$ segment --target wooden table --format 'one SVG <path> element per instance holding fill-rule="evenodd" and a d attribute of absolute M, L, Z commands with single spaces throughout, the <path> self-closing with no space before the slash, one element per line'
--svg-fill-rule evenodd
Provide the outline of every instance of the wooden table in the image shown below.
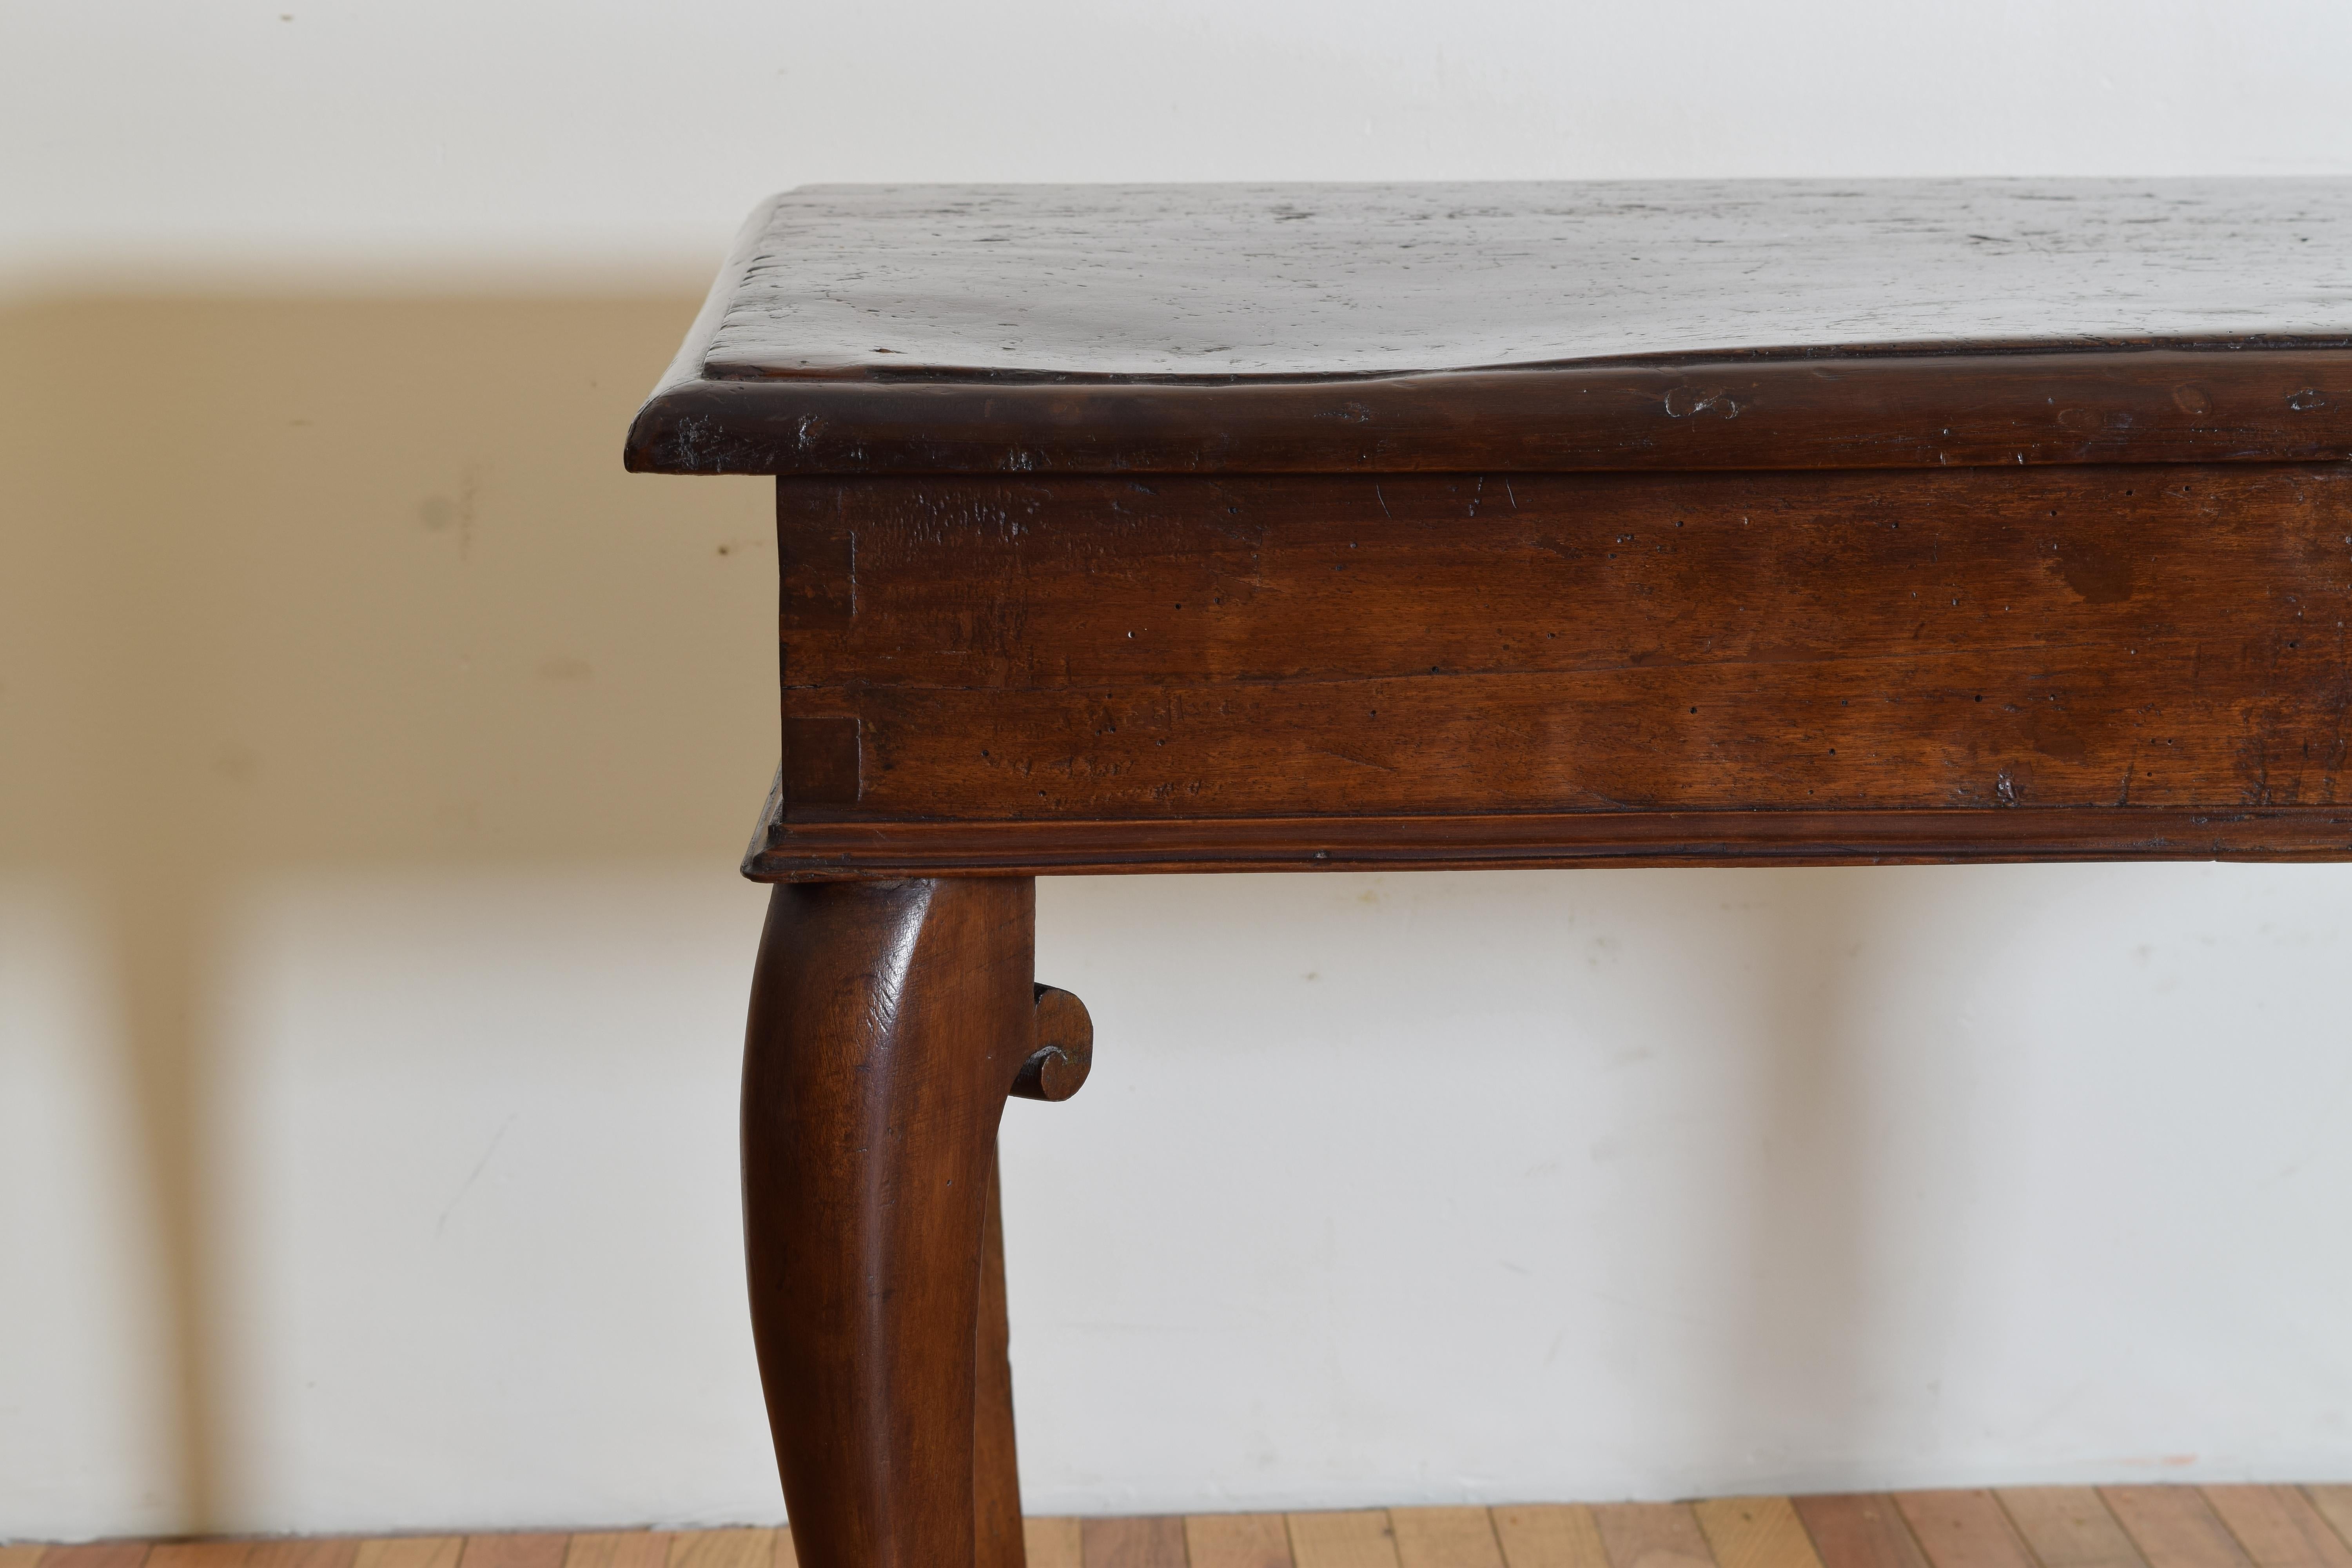
<path fill-rule="evenodd" d="M 796 1545 L 806 1568 L 1018 1568 L 1022 1555 L 994 1174 L 995 1130 L 1007 1094 L 1065 1099 L 1087 1074 L 1092 1029 L 1076 998 L 1033 984 L 1034 877 L 1069 872 L 2140 858 L 2352 858 L 2345 769 L 2352 679 L 2352 186 L 2334 181 L 818 188 L 786 194 L 754 215 L 680 356 L 629 435 L 632 469 L 778 476 L 783 762 L 744 870 L 776 886 L 754 983 L 743 1094 L 744 1188 L 754 1330 Z"/>

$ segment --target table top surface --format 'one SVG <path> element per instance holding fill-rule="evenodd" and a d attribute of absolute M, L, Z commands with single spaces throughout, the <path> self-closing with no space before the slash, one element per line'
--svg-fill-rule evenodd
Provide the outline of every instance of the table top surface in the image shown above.
<path fill-rule="evenodd" d="M 749 868 L 782 878 L 1097 870 L 2243 855 L 2349 858 L 2343 640 L 2352 618 L 2352 182 L 2255 181 L 1318 187 L 825 188 L 780 196 L 754 219 L 629 449 L 637 468 L 780 473 L 783 763 Z"/>
<path fill-rule="evenodd" d="M 631 467 L 668 471 L 1080 471 L 1748 466 L 1790 446 L 1794 430 L 1656 434 L 1642 419 L 1720 424 L 1760 408 L 1873 437 L 1886 435 L 1888 398 L 1911 404 L 1910 436 L 2089 396 L 2077 420 L 2143 433 L 2092 450 L 2033 450 L 2000 419 L 1916 460 L 1934 463 L 2334 456 L 2279 433 L 2285 398 L 2318 392 L 2352 360 L 2352 180 L 1791 181 L 1408 184 L 820 186 L 782 194 L 755 213 L 685 349 L 632 436 Z M 2205 447 L 2172 454 L 2138 409 L 2095 391 L 2135 353 L 2261 353 L 2275 372 Z M 1528 441 L 1491 434 L 1497 409 L 1531 409 L 1549 429 Z M 1799 466 L 1869 466 L 1884 454 L 1803 455 Z M 1876 375 L 1860 393 L 1840 369 Z M 2181 375 L 2151 372 L 2168 396 Z"/>
<path fill-rule="evenodd" d="M 2352 183 L 2338 181 L 1950 181 L 1369 184 L 819 186 L 782 195 L 754 219 L 747 267 L 703 357 L 709 377 L 1231 380 L 1379 375 L 1659 356 L 1952 344 L 2090 345 L 2152 340 L 2352 340 Z"/>

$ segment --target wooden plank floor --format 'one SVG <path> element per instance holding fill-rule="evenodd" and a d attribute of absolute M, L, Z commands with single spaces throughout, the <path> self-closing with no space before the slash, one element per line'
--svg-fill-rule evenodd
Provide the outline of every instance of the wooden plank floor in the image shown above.
<path fill-rule="evenodd" d="M 1721 1499 L 1690 1503 L 1431 1508 L 1104 1519 L 1035 1518 L 1027 1521 L 1028 1568 L 2352 1568 L 2352 1485 L 2067 1488 Z M 0 1545 L 0 1568 L 798 1568 L 788 1530 L 488 1534 L 466 1536 Z"/>

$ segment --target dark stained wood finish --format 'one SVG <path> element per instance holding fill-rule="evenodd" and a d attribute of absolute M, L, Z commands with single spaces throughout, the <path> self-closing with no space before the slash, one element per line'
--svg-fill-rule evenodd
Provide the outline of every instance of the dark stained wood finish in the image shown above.
<path fill-rule="evenodd" d="M 758 215 L 627 447 L 635 469 L 779 474 L 782 766 L 744 868 L 779 889 L 762 946 L 744 1076 L 745 1197 L 755 1332 L 798 1549 L 811 1568 L 1018 1568 L 1021 1557 L 992 1142 L 1005 1095 L 1066 1098 L 1091 1059 L 1085 1008 L 1030 973 L 1035 872 L 2142 858 L 2351 858 L 2352 182 L 1959 182 L 1410 187 L 844 188 L 789 194 Z M 2339 1568 L 2310 1509 L 2269 1493 L 2229 1495 L 2266 1560 L 2253 1564 L 2201 1498 L 2124 1491 L 2006 1495 L 2043 1568 Z M 1794 1515 L 1717 1515 L 1742 1553 L 1835 1568 L 1995 1568 L 2026 1562 L 1994 1500 L 1973 1494 L 1798 1499 Z M 1691 1510 L 1627 1505 L 1502 1529 L 1499 1552 L 1653 1568 L 1712 1560 Z M 1385 1513 L 1294 1517 L 1287 1542 L 1301 1568 L 1399 1561 Z M 1177 1521 L 1087 1522 L 1087 1568 L 1181 1564 L 1186 1535 Z M 1443 1556 L 1463 1522 L 1430 1515 L 1406 1547 Z"/>
<path fill-rule="evenodd" d="M 677 364 L 631 432 L 631 467 L 677 472 L 948 473 L 1539 470 L 2322 459 L 2351 451 L 2352 182 L 1776 182 L 1416 186 L 823 187 L 784 194 L 754 216 Z"/>
<path fill-rule="evenodd" d="M 788 474 L 1137 474 L 1670 471 L 2029 466 L 2137 462 L 2336 461 L 2352 455 L 2352 365 L 2342 350 L 2271 350 L 2220 345 L 2040 354 L 1953 352 L 1868 357 L 1721 360 L 1207 387 L 1119 383 L 1083 388 L 1034 384 L 693 381 L 663 392 L 638 418 L 625 458 L 638 471 Z"/>
<path fill-rule="evenodd" d="M 702 359 L 704 374 L 721 378 L 1283 379 L 1360 376 L 1742 350 L 1988 342 L 2105 344 L 2211 333 L 2340 340 L 2352 331 L 2352 185 L 2342 180 L 2108 180 L 1806 181 L 811 187 L 772 197 L 744 234 L 744 266 Z"/>
<path fill-rule="evenodd" d="M 1511 867 L 1879 864 L 2148 859 L 2334 861 L 2352 857 L 2352 814 L 2329 808 L 2259 811 L 2073 808 L 2046 812 L 1943 811 L 1516 814 L 1476 817 L 1328 817 L 1164 823 L 1142 831 L 1135 822 L 781 825 L 768 814 L 744 873 L 756 880 L 935 875 L 1457 868 Z"/>
<path fill-rule="evenodd" d="M 921 869 L 1259 868 L 1270 866 L 2074 857 L 2338 857 L 2352 846 L 2352 816 L 2337 807 L 2352 685 L 2352 468 L 2254 465 L 1927 473 L 996 480 L 785 481 L 780 488 L 787 752 L 778 796 L 746 869 L 763 878 Z M 812 760 L 791 747 L 816 726 L 857 752 L 846 770 L 833 741 Z"/>
<path fill-rule="evenodd" d="M 981 1297 L 976 1339 L 976 1387 L 973 1455 L 975 1538 L 974 1568 L 1025 1568 L 1024 1534 L 1020 1497 L 1011 1366 L 1000 1175 L 995 1160 L 991 1162 L 982 1247 Z"/>
<path fill-rule="evenodd" d="M 983 1331 L 985 1231 L 997 1121 L 1032 1035 L 1034 883 L 1017 879 L 830 884 L 778 889 L 763 936 L 747 1037 L 742 1117 L 746 1233 L 754 1333 L 795 1545 L 805 1568 L 929 1568 L 975 1563 L 975 1431 L 982 1408 L 975 1352 Z M 1009 1430 L 991 1434 L 989 1530 L 1002 1535 L 1011 1443 Z M 1017 1562 L 1018 1531 L 992 1546 L 991 1566 Z"/>
<path fill-rule="evenodd" d="M 1055 1103 L 1071 1098 L 1082 1088 L 1090 1072 L 1094 1041 L 1091 1018 L 1083 1002 L 1072 993 L 1041 984 L 1035 987 L 1035 1030 L 1032 1052 L 1016 1077 L 1012 1092 L 1017 1097 Z"/>

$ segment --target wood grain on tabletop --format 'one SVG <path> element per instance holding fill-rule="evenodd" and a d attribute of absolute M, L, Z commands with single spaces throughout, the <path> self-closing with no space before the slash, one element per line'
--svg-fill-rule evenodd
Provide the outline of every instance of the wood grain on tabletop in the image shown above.
<path fill-rule="evenodd" d="M 1295 1512 L 1286 1517 L 1295 1568 L 1399 1568 L 1394 1534 L 1385 1510 Z"/>
<path fill-rule="evenodd" d="M 1929 1568 L 1893 1498 L 1879 1494 L 1840 1494 L 1797 1497 L 1791 1501 L 1813 1542 L 1823 1568 Z"/>
<path fill-rule="evenodd" d="M 2100 1496 L 2139 1550 L 2149 1568 L 2249 1568 L 2250 1559 L 2198 1488 L 2185 1486 L 2101 1487 Z"/>
<path fill-rule="evenodd" d="M 1186 1568 L 1185 1522 L 1180 1515 L 1118 1518 L 1090 1518 L 1081 1521 L 1084 1568 Z"/>
<path fill-rule="evenodd" d="M 2330 351 L 2352 335 L 2352 184 L 2330 180 L 2189 182 L 1753 182 L 1350 186 L 818 187 L 777 197 L 748 228 L 685 349 L 630 436 L 629 466 L 681 472 L 1402 471 L 1407 469 L 1866 466 L 2341 455 L 2352 426 Z"/>
<path fill-rule="evenodd" d="M 2138 1550 L 2108 1509 L 2096 1489 L 2088 1487 L 2005 1488 L 1997 1494 L 2042 1568 L 2147 1568 Z"/>
<path fill-rule="evenodd" d="M 1185 1539 L 1190 1568 L 1294 1568 L 1286 1519 L 1279 1513 L 1190 1515 L 1184 1520 Z M 1042 1568 L 1034 1560 L 1028 1568 Z"/>
<path fill-rule="evenodd" d="M 1683 1503 L 1623 1503 L 1594 1506 L 1592 1512 L 1612 1568 L 1712 1568 L 1713 1555 L 1693 1509 Z"/>
<path fill-rule="evenodd" d="M 1788 1498 L 1780 1496 L 1757 1496 L 1700 1500 L 1692 1506 L 1719 1568 L 1822 1568 L 1810 1539 Z"/>
<path fill-rule="evenodd" d="M 1583 1505 L 1505 1505 L 1491 1510 L 1507 1568 L 1609 1568 L 1609 1558 L 1591 1508 Z"/>
<path fill-rule="evenodd" d="M 2038 1568 L 2028 1547 L 1993 1491 L 1983 1489 L 1951 1489 L 1898 1493 L 1895 1499 L 1933 1568 Z"/>
<path fill-rule="evenodd" d="M 1400 1568 L 1505 1568 L 1490 1512 L 1483 1507 L 1412 1507 L 1389 1510 Z"/>
<path fill-rule="evenodd" d="M 1289 380 L 1759 348 L 1990 342 L 2113 342 L 2214 332 L 2352 338 L 2352 206 L 2343 180 L 2108 180 L 1660 181 L 1656 182 L 1322 184 L 812 186 L 773 198 L 744 247 L 756 259 L 734 283 L 705 357 L 704 374 L 735 378 L 1114 377 Z"/>
<path fill-rule="evenodd" d="M 2273 1485 L 2226 1485 L 2202 1488 L 2208 1502 L 2258 1568 L 2352 1568 L 2352 1550 L 2297 1487 Z"/>

